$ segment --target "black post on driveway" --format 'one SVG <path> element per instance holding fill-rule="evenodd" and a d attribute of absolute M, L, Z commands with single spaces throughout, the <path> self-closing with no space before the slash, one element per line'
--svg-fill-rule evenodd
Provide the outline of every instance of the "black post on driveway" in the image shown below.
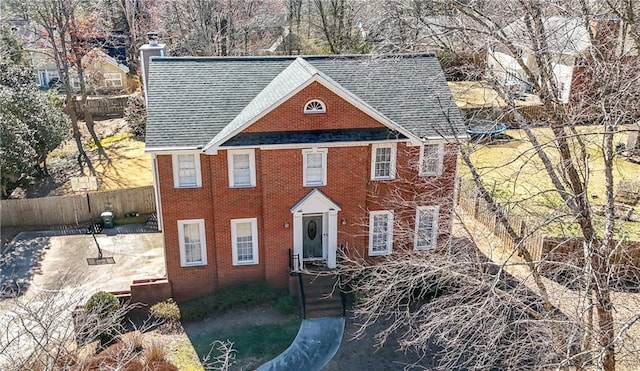
<path fill-rule="evenodd" d="M 102 251 L 95 235 L 95 224 L 92 215 L 91 210 L 89 193 L 87 192 L 86 194 L 87 198 L 89 215 L 91 224 L 90 224 L 89 228 L 98 250 L 98 258 L 96 259 L 102 259 L 103 257 Z"/>

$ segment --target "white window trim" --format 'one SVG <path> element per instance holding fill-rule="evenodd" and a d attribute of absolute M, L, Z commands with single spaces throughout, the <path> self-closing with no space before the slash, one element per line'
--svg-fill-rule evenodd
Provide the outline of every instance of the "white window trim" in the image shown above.
<path fill-rule="evenodd" d="M 378 144 L 372 144 L 371 159 L 371 180 L 391 180 L 395 179 L 396 167 L 396 163 L 397 143 L 380 143 Z M 391 158 L 390 175 L 386 177 L 375 177 L 376 154 L 376 150 L 379 148 L 391 148 Z"/>
<path fill-rule="evenodd" d="M 415 225 L 414 238 L 414 250 L 419 251 L 429 250 L 435 248 L 437 245 L 438 232 L 439 218 L 439 206 L 418 206 L 416 209 Z M 434 217 L 433 221 L 432 230 L 433 231 L 432 238 L 433 244 L 429 247 L 418 247 L 419 225 L 419 216 L 421 211 L 431 211 Z"/>
<path fill-rule="evenodd" d="M 253 265 L 259 264 L 258 245 L 258 237 L 257 222 L 257 218 L 245 218 L 241 219 L 232 219 L 231 222 L 232 255 L 232 263 L 234 266 Z M 237 232 L 237 224 L 241 223 L 251 223 L 252 237 L 252 245 L 253 261 L 247 261 L 239 262 L 238 259 Z"/>
<path fill-rule="evenodd" d="M 187 220 L 177 220 L 180 252 L 181 267 L 203 266 L 207 264 L 206 233 L 205 232 L 204 219 L 191 219 Z M 198 262 L 186 262 L 186 252 L 184 230 L 184 225 L 190 224 L 198 224 L 199 228 L 199 232 L 201 245 L 201 252 L 202 260 Z"/>
<path fill-rule="evenodd" d="M 303 113 L 306 114 L 319 114 L 326 113 L 326 106 L 324 102 L 318 99 L 312 99 L 305 103 L 304 107 L 303 108 Z M 312 103 L 318 103 L 321 105 L 321 109 L 317 110 L 308 110 L 307 107 Z"/>
<path fill-rule="evenodd" d="M 122 87 L 123 85 L 122 78 L 122 74 L 118 73 L 104 73 L 103 75 L 105 86 L 106 87 Z"/>
<path fill-rule="evenodd" d="M 246 149 L 244 150 L 228 150 L 227 155 L 228 162 L 228 166 L 229 188 L 247 188 L 256 187 L 256 177 L 255 154 L 255 149 Z M 242 155 L 245 154 L 249 154 L 250 178 L 250 185 L 236 185 L 235 182 L 234 170 L 234 166 L 233 155 Z"/>
<path fill-rule="evenodd" d="M 441 143 L 427 143 L 420 148 L 419 169 L 419 176 L 441 176 L 443 169 L 444 149 L 444 145 Z M 438 147 L 437 169 L 436 172 L 427 172 L 424 166 L 425 146 L 427 145 L 437 145 Z"/>
<path fill-rule="evenodd" d="M 370 211 L 369 216 L 369 256 L 382 256 L 392 254 L 393 239 L 394 219 L 394 215 L 393 211 L 387 210 L 380 211 Z M 387 235 L 387 249 L 384 251 L 373 251 L 373 241 L 374 219 L 376 215 L 387 215 L 387 224 L 388 228 Z"/>
<path fill-rule="evenodd" d="M 202 187 L 201 167 L 200 162 L 200 153 L 187 152 L 185 153 L 176 153 L 172 154 L 172 161 L 174 184 L 174 188 L 186 189 L 193 188 L 198 188 Z M 179 167 L 178 156 L 181 155 L 194 155 L 194 160 L 196 175 L 196 186 L 181 186 L 179 179 Z"/>
<path fill-rule="evenodd" d="M 302 149 L 303 163 L 303 187 L 310 187 L 327 186 L 327 166 L 328 168 L 327 159 L 327 152 L 328 152 L 327 148 L 323 148 L 319 149 Z M 308 184 L 307 179 L 307 154 L 313 154 L 316 153 L 322 153 L 322 161 L 323 165 L 322 170 L 322 183 L 320 184 L 316 183 Z"/>

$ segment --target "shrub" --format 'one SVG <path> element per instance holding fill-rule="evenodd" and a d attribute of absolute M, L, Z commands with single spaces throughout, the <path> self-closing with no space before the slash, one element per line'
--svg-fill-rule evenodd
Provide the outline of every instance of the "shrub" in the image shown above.
<path fill-rule="evenodd" d="M 120 304 L 116 296 L 108 292 L 100 291 L 90 297 L 85 306 L 87 312 L 88 320 L 87 326 L 93 326 L 88 328 L 95 333 L 100 342 L 99 350 L 105 349 L 107 345 L 111 344 L 121 329 L 119 312 Z"/>
<path fill-rule="evenodd" d="M 95 315 L 100 319 L 104 319 L 109 317 L 116 313 L 120 307 L 120 304 L 117 298 L 114 294 L 107 292 L 101 291 L 92 295 L 87 302 L 85 307 L 88 313 Z"/>
<path fill-rule="evenodd" d="M 150 314 L 155 318 L 161 321 L 162 323 L 159 328 L 161 333 L 170 333 L 176 331 L 180 328 L 180 320 L 181 316 L 179 307 L 172 299 L 168 299 L 168 300 L 154 304 L 150 309 Z"/>
<path fill-rule="evenodd" d="M 141 93 L 137 92 L 129 96 L 124 112 L 124 118 L 127 123 L 129 130 L 135 137 L 144 139 L 146 127 L 146 104 L 144 98 Z"/>
<path fill-rule="evenodd" d="M 153 317 L 169 322 L 175 322 L 180 321 L 180 310 L 177 304 L 171 298 L 167 300 L 157 303 L 150 307 L 150 312 Z"/>
<path fill-rule="evenodd" d="M 277 308 L 277 310 L 282 314 L 290 314 L 294 312 L 295 308 L 295 302 L 293 298 L 289 296 L 283 296 L 278 299 Z"/>
<path fill-rule="evenodd" d="M 203 297 L 180 304 L 181 315 L 183 320 L 195 320 L 203 318 L 211 314 L 220 313 L 224 311 L 235 307 L 256 305 L 275 301 L 278 296 L 278 291 L 264 283 L 256 284 L 243 284 L 221 289 L 213 293 Z"/>

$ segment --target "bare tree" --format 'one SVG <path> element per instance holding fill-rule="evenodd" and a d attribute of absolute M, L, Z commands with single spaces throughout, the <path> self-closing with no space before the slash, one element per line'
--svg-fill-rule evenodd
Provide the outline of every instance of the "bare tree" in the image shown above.
<path fill-rule="evenodd" d="M 66 106 L 72 125 L 73 135 L 78 151 L 78 164 L 83 171 L 85 163 L 91 175 L 95 175 L 95 170 L 89 157 L 83 148 L 81 135 L 78 125 L 79 116 L 83 114 L 88 129 L 101 154 L 106 156 L 95 131 L 91 114 L 86 108 L 87 88 L 82 60 L 88 51 L 88 47 L 85 37 L 86 28 L 76 20 L 76 15 L 80 5 L 78 1 L 70 0 L 45 0 L 32 3 L 30 10 L 33 19 L 44 31 L 43 38 L 47 41 L 47 45 L 52 52 L 52 56 L 60 73 L 60 80 L 64 86 Z M 81 103 L 79 107 L 72 80 L 72 73 L 75 69 L 80 83 Z"/>
<path fill-rule="evenodd" d="M 505 1 L 428 1 L 437 9 L 445 9 L 449 18 L 443 23 L 437 23 L 438 29 L 454 31 L 467 42 L 467 48 L 480 53 L 495 50 L 511 55 L 521 74 L 518 78 L 541 102 L 536 115 L 524 116 L 517 106 L 522 94 L 516 94 L 505 81 L 505 74 L 493 69 L 479 73 L 475 64 L 468 65 L 472 78 L 485 75 L 485 82 L 497 91 L 506 112 L 532 147 L 514 160 L 536 168 L 550 184 L 549 189 L 540 184 L 531 185 L 530 195 L 511 194 L 502 198 L 488 184 L 490 170 L 474 163 L 475 143 L 460 143 L 461 157 L 483 200 L 515 244 L 513 254 L 521 256 L 533 279 L 536 296 L 526 291 L 522 283 L 494 274 L 486 275 L 487 265 L 454 252 L 462 249 L 456 244 L 450 244 L 441 251 L 415 256 L 401 254 L 373 265 L 350 258 L 344 269 L 354 280 L 356 289 L 364 291 L 363 304 L 355 308 L 366 325 L 383 317 L 391 318 L 391 326 L 380 335 L 383 343 L 390 331 L 402 331 L 401 347 L 416 348 L 426 354 L 441 346 L 445 347 L 437 364 L 443 368 L 470 368 L 539 369 L 570 367 L 615 370 L 617 357 L 635 361 L 635 346 L 621 341 L 638 319 L 637 312 L 617 320 L 612 288 L 619 277 L 612 257 L 620 252 L 615 233 L 625 227 L 616 217 L 614 191 L 619 181 L 614 171 L 615 137 L 624 126 L 637 120 L 640 71 L 637 67 L 637 48 L 624 46 L 628 39 L 633 40 L 633 7 L 625 2 L 609 2 L 605 5 L 584 1 Z M 527 232 L 509 224 L 509 212 L 528 214 L 531 210 L 534 224 L 527 231 L 558 225 L 579 231 L 581 244 L 575 262 L 541 261 L 526 248 Z M 574 269 L 578 274 L 576 316 L 561 316 L 551 304 L 557 303 L 542 270 L 545 266 Z M 585 47 L 574 54 L 576 59 L 570 98 L 556 70 L 559 65 L 567 65 L 566 56 L 558 56 L 558 49 L 571 42 L 566 35 L 581 31 Z M 411 8 L 415 2 L 400 2 L 386 14 L 397 18 L 396 24 L 408 25 L 411 32 L 422 32 L 430 20 Z M 603 217 L 596 215 L 590 187 L 594 176 L 602 177 L 604 188 Z M 397 37 L 394 42 L 396 50 L 415 50 L 415 38 Z M 397 195 L 384 200 L 395 209 L 412 201 Z M 601 157 L 605 165 L 601 173 L 592 171 L 593 156 Z M 530 175 L 520 173 L 502 181 L 523 183 Z M 495 358 L 495 351 L 509 354 L 514 360 L 511 364 Z M 533 200 L 543 198 L 547 204 L 544 210 L 531 207 Z M 627 16 L 621 21 L 610 22 L 612 9 Z M 441 295 L 418 296 L 422 289 L 432 293 L 443 287 Z M 601 138 L 594 155 L 590 135 Z M 590 133 L 582 132 L 577 126 L 590 123 Z M 530 359 L 515 356 L 520 353 L 537 355 Z M 412 229 L 396 225 L 396 231 L 404 228 L 410 236 Z M 568 20 L 553 24 L 549 17 Z M 448 44 L 441 47 L 455 51 L 457 47 Z M 537 127 L 549 128 L 543 136 Z"/>

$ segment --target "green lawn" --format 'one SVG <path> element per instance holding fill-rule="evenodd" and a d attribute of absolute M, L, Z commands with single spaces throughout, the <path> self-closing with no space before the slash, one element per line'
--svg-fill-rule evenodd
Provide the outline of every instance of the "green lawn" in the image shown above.
<path fill-rule="evenodd" d="M 237 328 L 216 333 L 201 333 L 190 338 L 193 345 L 198 354 L 199 358 L 203 359 L 208 353 L 214 340 L 228 340 L 234 343 L 233 347 L 236 351 L 236 363 L 233 369 L 254 369 L 263 363 L 275 357 L 287 348 L 291 343 L 295 337 L 300 327 L 300 319 L 294 319 L 281 323 L 261 325 L 255 325 Z M 218 354 L 214 351 L 211 355 L 214 357 Z"/>
<path fill-rule="evenodd" d="M 552 191 L 552 185 L 540 161 L 534 152 L 531 143 L 527 140 L 523 131 L 517 130 L 507 130 L 506 133 L 514 139 L 506 143 L 485 145 L 477 145 L 471 157 L 473 161 L 480 170 L 484 184 L 494 193 L 500 201 L 511 206 L 517 214 L 531 214 L 540 219 L 562 208 L 563 204 L 557 193 Z M 605 196 L 604 162 L 601 150 L 604 137 L 597 132 L 600 127 L 578 127 L 587 148 L 589 174 L 588 193 L 595 204 L 604 202 Z M 637 182 L 640 187 L 640 165 L 632 163 L 621 157 L 615 157 L 613 171 L 616 187 L 622 180 Z M 640 240 L 640 223 L 619 223 L 618 238 L 623 235 L 629 239 Z M 552 234 L 574 234 L 578 231 L 576 227 L 565 222 L 550 225 L 547 231 Z M 542 128 L 534 130 L 541 144 L 548 143 L 552 137 L 550 129 Z M 615 136 L 614 143 L 626 143 L 626 133 L 620 133 Z M 548 150 L 552 161 L 556 166 L 559 162 L 559 154 L 553 150 Z M 466 177 L 470 174 L 468 170 L 463 164 L 460 168 L 461 176 Z M 635 212 L 640 214 L 640 206 L 635 206 Z"/>

